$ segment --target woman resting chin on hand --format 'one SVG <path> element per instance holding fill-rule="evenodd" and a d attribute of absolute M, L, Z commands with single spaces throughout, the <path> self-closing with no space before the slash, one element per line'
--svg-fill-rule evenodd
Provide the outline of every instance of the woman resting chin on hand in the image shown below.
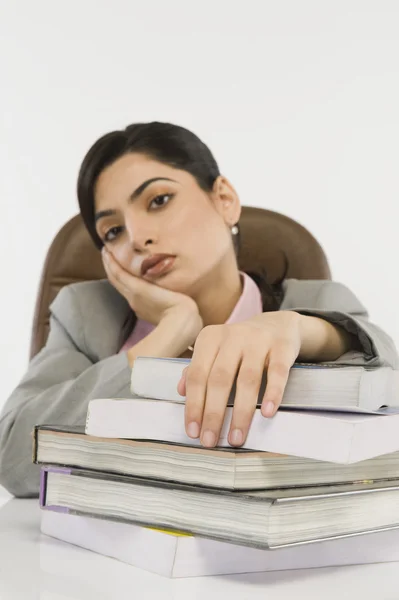
<path fill-rule="evenodd" d="M 104 246 L 102 250 L 103 262 L 106 273 L 110 282 L 126 299 L 137 318 L 156 327 L 156 329 L 139 344 L 135 345 L 127 352 L 129 363 L 132 367 L 136 355 L 148 355 L 148 351 L 152 351 L 154 356 L 177 356 L 185 351 L 193 343 L 203 326 L 198 307 L 194 300 L 187 295 L 161 287 L 129 272 L 122 267 L 113 256 L 111 252 Z M 150 344 L 146 351 L 145 344 Z"/>
<path fill-rule="evenodd" d="M 240 202 L 237 193 L 228 179 L 220 174 L 210 153 L 197 142 L 196 167 L 182 164 L 176 169 L 174 159 L 157 160 L 134 150 L 134 146 L 101 171 L 95 186 L 82 184 L 93 164 L 101 163 L 104 146 L 93 147 L 91 160 L 82 166 L 80 196 L 82 211 L 84 216 L 89 190 L 95 189 L 94 207 L 96 230 L 92 220 L 87 223 L 102 247 L 107 278 L 126 299 L 139 320 L 126 346 L 131 365 L 137 355 L 170 356 L 191 356 L 187 349 L 196 343 L 192 361 L 179 385 L 179 392 L 186 397 L 186 429 L 189 437 L 200 438 L 203 445 L 210 447 L 217 445 L 232 384 L 237 376 L 236 396 L 229 436 L 230 445 L 240 445 L 244 443 L 256 405 L 263 371 L 267 368 L 268 382 L 262 404 L 262 415 L 272 417 L 280 405 L 291 366 L 297 359 L 313 361 L 335 360 L 352 348 L 358 349 L 357 341 L 346 330 L 318 317 L 302 315 L 292 310 L 272 310 L 272 288 L 263 282 L 263 290 L 238 268 Z M 163 132 L 167 140 L 167 126 L 149 126 L 147 130 Z M 145 338 L 139 339 L 137 334 L 146 322 Z M 193 135 L 176 128 L 182 137 Z M 263 303 L 265 292 L 269 294 L 269 302 Z"/>
<path fill-rule="evenodd" d="M 130 125 L 123 130 L 110 132 L 95 142 L 83 160 L 78 179 L 78 198 L 82 219 L 97 248 L 102 249 L 107 280 L 84 282 L 64 287 L 51 306 L 50 333 L 46 344 L 4 406 L 0 422 L 0 483 L 17 496 L 37 494 L 40 483 L 36 466 L 31 464 L 31 433 L 36 423 L 85 424 L 88 402 L 93 398 L 130 396 L 131 366 L 137 356 L 176 357 L 194 355 L 177 388 L 186 397 L 185 424 L 188 435 L 210 448 L 218 442 L 230 389 L 237 376 L 236 395 L 229 435 L 230 444 L 238 446 L 244 443 L 256 404 L 263 370 L 267 368 L 267 383 L 261 410 L 266 419 L 273 416 L 281 403 L 290 368 L 295 361 L 332 361 L 349 364 L 398 368 L 398 354 L 390 336 L 368 320 L 367 310 L 345 285 L 330 281 L 285 279 L 270 286 L 261 273 L 240 271 L 237 260 L 240 248 L 240 200 L 231 182 L 221 173 L 209 148 L 192 131 L 169 123 L 150 122 Z"/>

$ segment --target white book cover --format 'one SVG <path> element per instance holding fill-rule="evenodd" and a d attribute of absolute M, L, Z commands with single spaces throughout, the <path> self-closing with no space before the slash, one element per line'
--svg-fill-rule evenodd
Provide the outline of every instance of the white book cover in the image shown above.
<path fill-rule="evenodd" d="M 41 530 L 43 534 L 128 564 L 166 577 L 173 578 L 289 570 L 395 561 L 399 561 L 399 529 L 326 541 L 318 543 L 274 550 L 261 550 L 188 535 L 176 534 L 129 524 L 49 511 L 42 511 L 41 520 Z"/>
<path fill-rule="evenodd" d="M 243 448 L 264 451 L 344 464 L 350 464 L 399 450 L 399 413 L 371 415 L 347 413 L 313 411 L 279 410 L 273 418 L 265 418 L 257 408 L 254 415 L 247 438 Z M 189 438 L 185 432 L 184 419 L 184 404 L 148 399 L 105 399 L 92 399 L 88 406 L 85 433 L 96 437 L 158 440 L 193 445 L 200 445 L 199 439 Z M 229 447 L 228 434 L 233 408 L 227 407 L 218 446 Z"/>
<path fill-rule="evenodd" d="M 295 363 L 290 371 L 281 406 L 290 408 L 294 407 L 301 408 L 358 411 L 366 413 L 375 412 L 384 406 L 399 406 L 399 372 L 387 367 L 340 366 L 331 364 L 313 364 Z M 139 357 L 134 360 L 131 376 L 131 391 L 134 396 L 179 402 L 184 402 L 185 398 L 178 393 L 177 386 L 184 369 L 191 363 L 190 359 L 173 358 Z M 259 394 L 258 403 L 262 400 L 267 380 L 264 376 Z M 232 405 L 234 400 L 235 388 L 233 387 L 229 401 Z"/>

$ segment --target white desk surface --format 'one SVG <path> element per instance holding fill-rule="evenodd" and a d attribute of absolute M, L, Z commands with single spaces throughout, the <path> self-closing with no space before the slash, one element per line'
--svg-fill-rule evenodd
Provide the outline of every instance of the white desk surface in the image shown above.
<path fill-rule="evenodd" d="M 254 600 L 311 599 L 324 600 L 350 598 L 354 600 L 399 600 L 399 563 L 391 563 L 253 574 L 181 579 L 169 579 L 143 571 L 119 562 L 42 535 L 39 530 L 40 512 L 37 499 L 29 500 L 13 499 L 0 487 L 0 600 L 125 600 L 129 599 L 160 600 Z"/>

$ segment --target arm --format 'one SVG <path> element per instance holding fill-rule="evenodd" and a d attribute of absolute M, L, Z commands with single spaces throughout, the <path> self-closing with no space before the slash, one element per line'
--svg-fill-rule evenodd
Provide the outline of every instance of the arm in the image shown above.
<path fill-rule="evenodd" d="M 391 337 L 378 326 L 370 321 L 367 310 L 355 295 L 343 284 L 332 281 L 300 280 L 291 279 L 284 282 L 285 294 L 280 310 L 292 310 L 304 316 L 316 318 L 334 326 L 334 330 L 319 322 L 308 322 L 306 326 L 309 334 L 313 331 L 320 342 L 324 339 L 328 338 L 329 355 L 325 355 L 326 349 L 323 342 L 318 347 L 319 356 L 317 360 L 345 365 L 354 365 L 375 367 L 384 366 L 399 370 L 399 362 L 398 351 Z M 305 348 L 301 349 L 300 359 L 305 361 L 314 359 L 315 348 L 308 334 L 308 341 Z M 304 349 L 306 354 L 301 356 Z"/>
<path fill-rule="evenodd" d="M 57 424 L 84 425 L 89 400 L 96 397 L 122 397 L 129 394 L 130 371 L 126 354 L 112 356 L 94 364 L 80 349 L 76 347 L 62 324 L 53 316 L 50 321 L 50 332 L 48 341 L 45 347 L 31 362 L 27 372 L 4 406 L 0 419 L 0 483 L 11 493 L 20 497 L 36 496 L 39 490 L 39 466 L 32 464 L 32 431 L 36 424 Z"/>
<path fill-rule="evenodd" d="M 298 357 L 298 361 L 309 362 L 318 362 L 335 361 L 347 352 L 351 350 L 361 351 L 362 349 L 356 336 L 349 333 L 341 327 L 337 326 L 322 318 L 309 316 L 298 314 L 300 323 L 301 339 L 301 348 Z"/>
<path fill-rule="evenodd" d="M 179 357 L 195 340 L 203 325 L 202 320 L 197 310 L 191 310 L 182 306 L 169 310 L 166 315 L 153 331 L 127 351 L 129 364 L 132 368 L 135 358 L 139 356 L 168 357 Z"/>
<path fill-rule="evenodd" d="M 181 310 L 178 314 L 172 314 L 166 319 L 144 340 L 135 345 L 128 353 L 117 354 L 95 362 L 88 357 L 83 330 L 82 317 L 79 317 L 74 294 L 65 287 L 60 293 L 50 320 L 50 332 L 46 346 L 31 362 L 27 372 L 4 406 L 0 419 L 0 484 L 7 488 L 9 492 L 19 497 L 37 496 L 39 491 L 39 466 L 32 464 L 32 432 L 36 424 L 85 425 L 88 401 L 94 398 L 105 397 L 115 398 L 131 397 L 130 387 L 131 369 L 129 363 L 139 354 L 177 356 L 191 343 L 191 320 Z M 68 312 L 72 315 L 71 319 L 63 318 Z"/>

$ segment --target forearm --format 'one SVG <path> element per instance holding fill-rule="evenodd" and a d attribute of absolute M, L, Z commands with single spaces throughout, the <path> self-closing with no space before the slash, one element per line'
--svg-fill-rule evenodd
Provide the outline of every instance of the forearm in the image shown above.
<path fill-rule="evenodd" d="M 138 356 L 171 357 L 172 358 L 179 357 L 189 346 L 193 344 L 199 332 L 202 328 L 202 322 L 200 316 L 190 311 L 180 310 L 170 312 L 157 326 L 153 331 L 127 351 L 127 355 L 130 366 L 132 367 L 135 359 Z"/>
<path fill-rule="evenodd" d="M 332 324 L 324 319 L 317 317 L 301 315 L 299 313 L 301 336 L 301 347 L 298 359 L 305 362 L 311 362 L 334 361 L 351 349 L 358 349 L 358 344 L 355 337 L 348 333 L 341 327 Z"/>

